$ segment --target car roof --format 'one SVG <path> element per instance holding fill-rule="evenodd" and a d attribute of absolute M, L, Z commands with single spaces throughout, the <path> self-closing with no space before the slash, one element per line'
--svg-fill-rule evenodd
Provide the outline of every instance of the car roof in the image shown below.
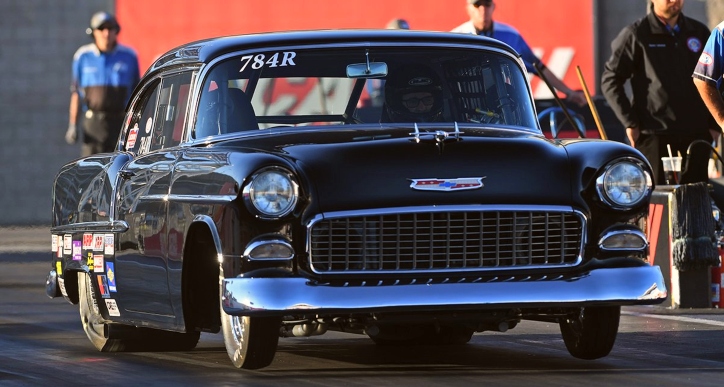
<path fill-rule="evenodd" d="M 188 43 L 175 48 L 160 56 L 148 69 L 148 73 L 168 67 L 186 63 L 208 63 L 215 58 L 224 54 L 242 49 L 266 48 L 270 46 L 289 45 L 341 44 L 370 43 L 398 43 L 402 44 L 417 43 L 443 46 L 453 44 L 468 44 L 501 49 L 508 52 L 517 57 L 518 53 L 506 44 L 495 39 L 471 34 L 432 31 L 408 30 L 328 30 L 271 32 L 211 38 Z"/>

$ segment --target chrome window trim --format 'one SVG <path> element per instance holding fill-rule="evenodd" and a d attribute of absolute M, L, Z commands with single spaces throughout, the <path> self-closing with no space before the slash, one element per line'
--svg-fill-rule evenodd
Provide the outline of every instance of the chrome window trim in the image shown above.
<path fill-rule="evenodd" d="M 227 59 L 250 53 L 260 53 L 289 50 L 329 49 L 368 48 L 373 45 L 368 42 L 356 42 L 352 43 L 337 42 L 333 43 L 302 44 L 294 45 L 288 43 L 263 47 L 244 48 L 218 56 L 203 64 L 195 74 L 196 78 L 192 80 L 193 90 L 189 105 L 192 110 L 188 111 L 186 126 L 182 144 L 194 145 L 207 144 L 221 136 L 209 136 L 197 139 L 191 138 L 191 130 L 196 121 L 200 96 L 206 78 L 210 70 L 214 68 L 218 63 Z M 525 79 L 528 79 L 526 70 L 520 57 L 498 47 L 491 47 L 472 44 L 452 43 L 436 44 L 432 45 L 424 42 L 408 42 L 404 43 L 394 42 L 374 42 L 374 48 L 411 48 L 428 48 L 433 47 L 445 49 L 457 49 L 472 50 L 484 52 L 493 52 L 506 57 L 517 64 Z M 534 116 L 537 116 L 530 82 L 525 82 Z M 523 130 L 527 133 L 543 134 L 539 124 L 536 130 L 524 127 L 513 127 L 519 130 Z"/>
<path fill-rule="evenodd" d="M 82 222 L 52 227 L 49 231 L 53 234 L 64 234 L 82 232 L 111 233 L 123 233 L 129 229 L 128 222 L 116 220 L 114 221 Z"/>
<path fill-rule="evenodd" d="M 187 130 L 189 116 L 188 115 L 197 88 L 195 85 L 197 84 L 199 70 L 203 67 L 198 62 L 177 67 L 162 70 L 146 78 L 142 77 L 143 83 L 133 90 L 132 99 L 128 102 L 127 107 L 118 141 L 116 145 L 116 150 L 122 152 L 126 152 L 125 147 L 125 139 L 129 129 L 127 125 L 130 121 L 130 117 L 136 110 L 139 100 L 149 87 L 152 84 L 157 80 L 176 75 L 185 72 L 191 72 L 192 77 L 190 82 L 191 94 L 189 97 L 186 108 L 186 120 L 183 131 L 186 132 Z M 185 144 L 186 133 L 183 132 L 179 146 Z"/>
<path fill-rule="evenodd" d="M 197 203 L 223 204 L 228 203 L 236 199 L 237 195 L 190 195 L 168 194 L 156 194 L 152 195 L 147 195 L 139 196 L 139 200 L 156 201 L 170 201 L 174 202 Z"/>

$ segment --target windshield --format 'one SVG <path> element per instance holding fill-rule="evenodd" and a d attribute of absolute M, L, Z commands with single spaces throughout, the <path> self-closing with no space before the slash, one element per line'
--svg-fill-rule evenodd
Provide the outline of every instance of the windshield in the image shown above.
<path fill-rule="evenodd" d="M 193 137 L 198 138 L 233 132 L 283 126 L 433 122 L 451 122 L 514 126 L 539 131 L 525 75 L 514 60 L 498 53 L 479 50 L 442 48 L 407 49 L 398 47 L 380 48 L 357 47 L 329 49 L 271 50 L 235 56 L 217 63 L 207 74 L 201 95 Z M 386 64 L 387 71 L 369 79 L 348 77 L 348 66 L 366 67 L 368 58 L 371 64 Z"/>

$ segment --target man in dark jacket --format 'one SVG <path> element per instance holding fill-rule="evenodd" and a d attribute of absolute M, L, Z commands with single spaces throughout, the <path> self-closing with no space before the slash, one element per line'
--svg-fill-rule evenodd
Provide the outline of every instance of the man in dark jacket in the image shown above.
<path fill-rule="evenodd" d="M 691 143 L 697 140 L 704 140 L 710 144 L 718 133 L 716 124 L 691 80 L 691 75 L 710 32 L 704 24 L 683 15 L 682 10 L 684 0 L 652 0 L 649 14 L 623 29 L 612 43 L 612 55 L 606 63 L 602 78 L 602 92 L 625 128 L 629 143 L 642 152 L 653 166 L 655 184 L 665 184 L 661 156 L 668 156 L 669 148 L 674 155 L 681 153 L 684 157 L 682 182 L 687 183 L 706 180 L 710 148 L 707 144 L 692 146 L 691 155 L 686 155 Z M 627 96 L 624 87 L 627 80 L 631 81 L 632 100 Z"/>

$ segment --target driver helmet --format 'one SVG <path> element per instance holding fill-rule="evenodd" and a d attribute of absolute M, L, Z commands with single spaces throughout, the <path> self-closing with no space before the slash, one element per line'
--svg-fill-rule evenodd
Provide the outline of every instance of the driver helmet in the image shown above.
<path fill-rule="evenodd" d="M 386 111 L 389 117 L 392 122 L 433 122 L 441 120 L 443 104 L 442 86 L 439 78 L 432 69 L 421 65 L 409 65 L 398 68 L 387 77 L 385 84 L 385 99 Z M 403 97 L 411 93 L 419 93 L 421 92 L 428 92 L 432 94 L 432 102 L 429 109 L 422 112 L 416 112 L 411 110 L 403 101 Z"/>

